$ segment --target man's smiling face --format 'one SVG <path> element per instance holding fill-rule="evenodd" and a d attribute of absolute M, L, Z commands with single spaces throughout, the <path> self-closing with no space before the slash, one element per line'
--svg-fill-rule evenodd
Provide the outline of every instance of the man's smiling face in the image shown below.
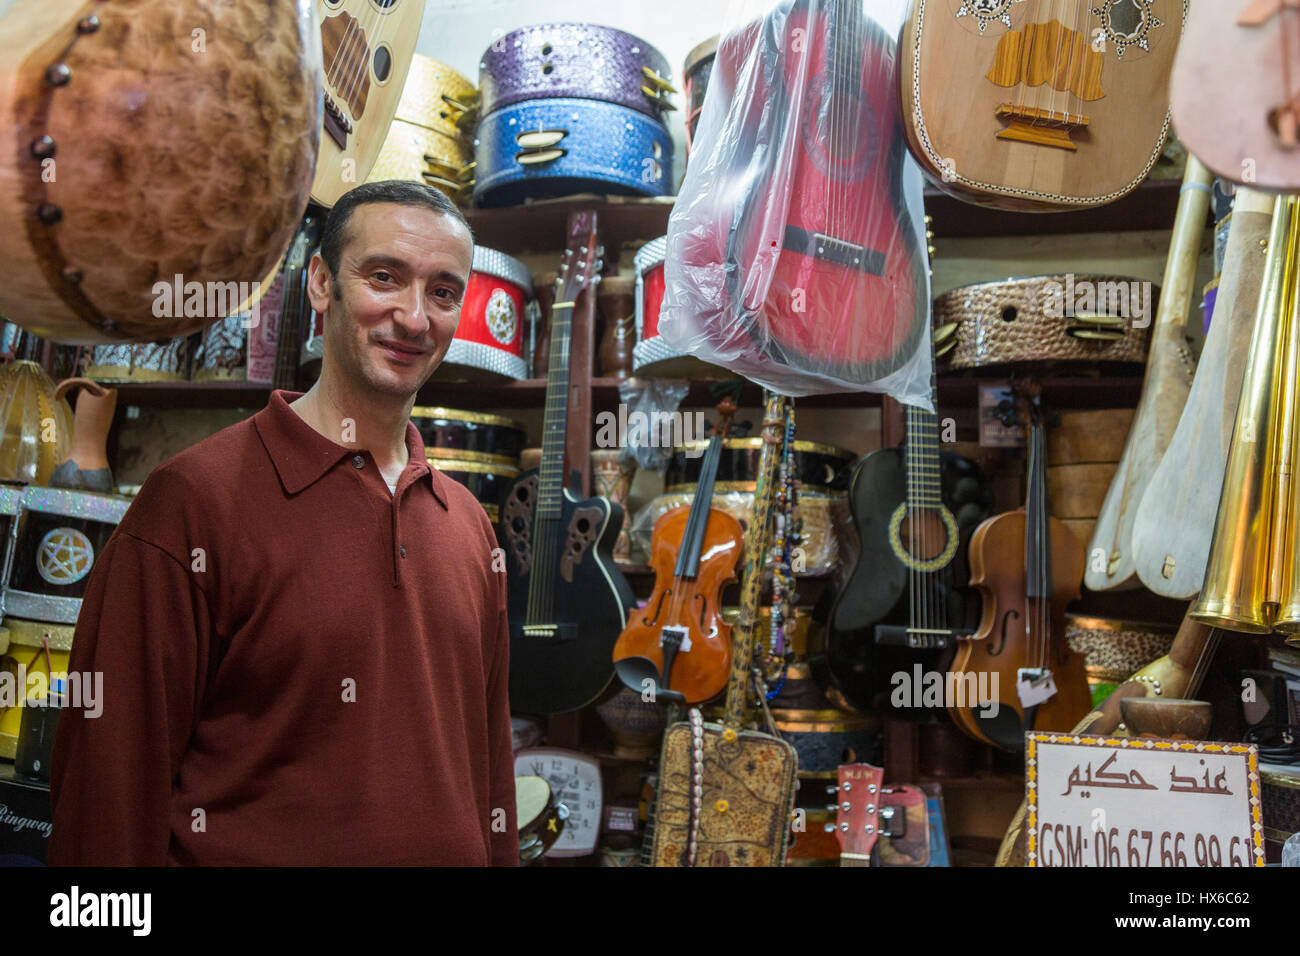
<path fill-rule="evenodd" d="M 472 240 L 466 227 L 454 218 L 427 208 L 388 203 L 369 203 L 355 207 L 347 221 L 337 276 L 332 276 L 319 256 L 313 261 L 309 286 L 313 308 L 327 312 L 324 337 L 324 362 L 333 363 L 351 385 L 373 393 L 405 398 L 412 397 L 434 372 L 447 351 L 457 329 L 462 301 L 472 267 Z"/>

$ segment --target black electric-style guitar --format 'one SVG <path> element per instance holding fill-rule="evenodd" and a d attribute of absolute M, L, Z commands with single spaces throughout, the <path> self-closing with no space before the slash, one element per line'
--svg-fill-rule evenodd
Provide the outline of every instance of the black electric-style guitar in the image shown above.
<path fill-rule="evenodd" d="M 505 499 L 499 531 L 508 559 L 508 612 L 511 635 L 509 695 L 512 711 L 544 715 L 570 712 L 592 703 L 604 692 L 614 675 L 612 651 L 635 601 L 632 591 L 613 561 L 612 550 L 624 519 L 622 507 L 603 497 L 580 498 L 564 485 L 565 443 L 568 410 L 571 319 L 575 300 L 598 272 L 594 213 L 574 213 L 569 220 L 567 245 L 556 288 L 552 317 L 541 467 L 520 474 Z"/>
<path fill-rule="evenodd" d="M 992 497 L 982 473 L 972 461 L 939 449 L 937 415 L 909 405 L 906 409 L 906 441 L 903 447 L 881 449 L 864 457 L 855 466 L 848 495 L 861 546 L 859 557 L 831 609 L 826 656 L 833 680 L 851 705 L 913 719 L 931 718 L 938 710 L 891 704 L 897 672 L 915 681 L 914 666 L 943 673 L 955 636 L 973 633 L 973 610 L 979 606 L 967 598 L 966 543 L 974 528 L 991 513 Z"/>

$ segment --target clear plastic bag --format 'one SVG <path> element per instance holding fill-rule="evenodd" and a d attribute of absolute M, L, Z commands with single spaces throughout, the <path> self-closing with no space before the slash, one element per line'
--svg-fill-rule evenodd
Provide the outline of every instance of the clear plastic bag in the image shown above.
<path fill-rule="evenodd" d="M 680 428 L 675 434 L 671 429 L 664 436 L 664 423 L 671 423 L 689 389 L 689 383 L 680 380 L 658 379 L 630 379 L 619 385 L 620 400 L 628 409 L 628 427 L 621 441 L 625 449 L 624 457 L 633 459 L 640 468 L 663 471 L 672 453 L 674 437 L 681 439 Z M 665 436 L 671 440 L 662 441 Z"/>
<path fill-rule="evenodd" d="M 685 178 L 668 226 L 665 274 L 667 289 L 659 327 L 668 345 L 791 396 L 854 389 L 883 392 L 905 403 L 930 408 L 930 287 L 920 169 L 909 155 L 898 120 L 898 68 L 895 39 L 906 12 L 906 0 L 783 0 L 775 6 L 755 0 L 734 0 L 718 51 Z"/>

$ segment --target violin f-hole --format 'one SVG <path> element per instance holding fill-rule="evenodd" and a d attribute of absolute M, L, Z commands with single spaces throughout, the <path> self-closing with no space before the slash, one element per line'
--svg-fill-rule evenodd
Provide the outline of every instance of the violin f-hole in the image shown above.
<path fill-rule="evenodd" d="M 1000 629 L 999 640 L 995 648 L 991 648 L 988 652 L 989 657 L 999 656 L 1006 647 L 1007 639 L 1007 629 L 1013 618 L 1018 619 L 1020 616 L 1020 612 L 1014 609 L 1009 609 L 1002 619 L 1002 625 Z"/>
<path fill-rule="evenodd" d="M 661 611 L 664 600 L 671 594 L 671 589 L 666 588 L 661 594 L 654 611 L 653 617 L 649 617 L 643 616 L 643 623 L 648 626 L 653 626 L 658 619 Z"/>
<path fill-rule="evenodd" d="M 699 624 L 701 632 L 708 633 L 710 628 L 706 620 L 706 616 L 708 608 L 707 603 L 707 599 L 705 595 L 697 593 L 694 597 L 700 604 L 700 617 Z"/>

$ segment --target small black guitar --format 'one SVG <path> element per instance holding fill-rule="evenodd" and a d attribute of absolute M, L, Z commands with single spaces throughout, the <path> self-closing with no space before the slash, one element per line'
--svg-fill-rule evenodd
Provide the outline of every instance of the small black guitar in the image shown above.
<path fill-rule="evenodd" d="M 569 219 L 567 247 L 557 283 L 552 319 L 541 467 L 522 473 L 510 488 L 502 507 L 499 531 L 508 559 L 508 612 L 511 635 L 509 697 L 513 712 L 545 715 L 574 711 L 593 702 L 604 692 L 614 675 L 612 651 L 635 601 L 631 589 L 613 561 L 612 550 L 623 523 L 623 508 L 603 497 L 580 499 L 564 482 L 565 440 L 568 410 L 571 319 L 575 299 L 598 272 L 594 213 L 574 213 Z"/>
<path fill-rule="evenodd" d="M 904 706 L 890 700 L 897 686 L 892 677 L 900 671 L 908 676 L 907 688 L 916 682 L 915 665 L 942 674 L 956 635 L 970 635 L 978 603 L 967 599 L 966 543 L 975 527 L 992 513 L 992 495 L 979 468 L 970 460 L 939 450 L 938 419 L 934 414 L 909 405 L 906 409 L 906 441 L 903 447 L 882 449 L 862 458 L 854 468 L 849 493 L 850 507 L 861 545 L 860 556 L 831 608 L 826 657 L 834 682 L 851 705 L 901 718 L 924 719 L 943 713 L 942 708 L 914 708 L 910 692 Z"/>

